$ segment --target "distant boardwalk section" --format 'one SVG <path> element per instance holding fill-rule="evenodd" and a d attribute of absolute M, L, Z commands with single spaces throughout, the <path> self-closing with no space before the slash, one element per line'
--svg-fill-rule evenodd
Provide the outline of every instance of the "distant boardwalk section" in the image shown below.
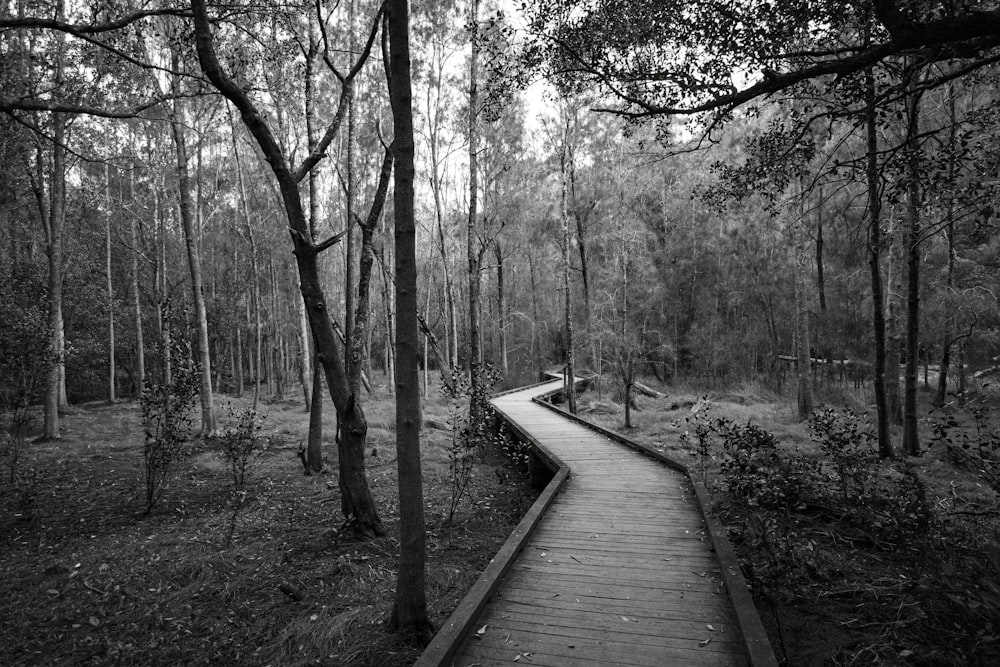
<path fill-rule="evenodd" d="M 558 381 L 501 395 L 492 403 L 522 438 L 527 437 L 560 471 L 528 515 L 416 664 L 460 667 L 519 664 L 560 666 L 633 665 L 659 667 L 674 665 L 776 665 L 775 659 L 745 589 L 732 596 L 726 586 L 743 585 L 727 542 L 724 550 L 728 558 L 717 552 L 689 476 L 532 400 L 561 387 Z"/>

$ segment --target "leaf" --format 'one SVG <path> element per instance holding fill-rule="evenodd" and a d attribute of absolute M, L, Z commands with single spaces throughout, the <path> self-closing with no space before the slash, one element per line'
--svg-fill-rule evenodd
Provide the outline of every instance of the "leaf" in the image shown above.
<path fill-rule="evenodd" d="M 478 637 L 483 637 L 487 631 L 488 625 L 483 626 L 477 630 L 476 635 Z"/>
<path fill-rule="evenodd" d="M 709 631 L 716 631 L 712 624 L 707 624 L 706 626 Z"/>
<path fill-rule="evenodd" d="M 703 647 L 707 646 L 710 642 L 712 640 L 708 639 L 703 639 L 705 640 L 699 641 L 699 647 Z"/>
<path fill-rule="evenodd" d="M 61 593 L 56 589 L 47 589 L 46 593 L 53 596 L 57 596 Z"/>
<path fill-rule="evenodd" d="M 95 616 L 90 616 L 88 620 L 88 621 L 92 626 L 96 628 L 100 626 L 100 622 L 98 618 Z"/>
<path fill-rule="evenodd" d="M 625 622 L 629 622 L 630 620 L 627 616 L 619 615 L 620 619 Z"/>

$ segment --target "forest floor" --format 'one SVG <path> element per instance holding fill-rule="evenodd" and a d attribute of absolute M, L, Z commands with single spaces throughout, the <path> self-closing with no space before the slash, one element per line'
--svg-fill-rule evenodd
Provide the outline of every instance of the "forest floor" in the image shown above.
<path fill-rule="evenodd" d="M 336 472 L 305 477 L 296 452 L 309 427 L 301 399 L 261 403 L 259 413 L 268 415 L 261 433 L 274 439 L 252 474 L 245 503 L 237 513 L 229 467 L 213 444 L 195 444 L 150 516 L 143 516 L 142 433 L 137 402 L 78 405 L 64 419 L 60 443 L 30 443 L 25 467 L 34 479 L 23 493 L 0 482 L 0 665 L 176 665 L 180 664 L 299 665 L 309 664 L 389 666 L 411 664 L 420 652 L 384 629 L 394 596 L 398 526 L 393 401 L 383 385 L 365 405 L 368 422 L 367 472 L 388 536 L 360 542 L 338 532 L 342 522 Z M 451 441 L 449 401 L 433 396 L 426 401 L 422 439 L 428 526 L 427 591 L 432 622 L 440 626 L 534 500 L 535 493 L 502 453 L 480 454 L 470 489 L 452 523 L 445 524 L 451 491 L 447 451 Z M 249 400 L 216 396 L 223 427 L 228 403 L 245 408 Z M 332 407 L 324 416 L 326 441 L 333 440 Z M 326 443 L 325 454 L 336 464 L 335 448 Z"/>
<path fill-rule="evenodd" d="M 995 390 L 974 395 L 966 406 L 932 411 L 929 391 L 920 394 L 922 456 L 879 461 L 865 439 L 850 429 L 854 418 L 826 420 L 834 426 L 816 434 L 795 416 L 795 402 L 755 386 L 726 391 L 700 391 L 692 388 L 658 387 L 669 394 L 662 398 L 638 397 L 631 430 L 623 428 L 623 408 L 607 394 L 587 393 L 580 402 L 580 414 L 654 448 L 687 465 L 694 476 L 703 476 L 713 496 L 714 510 L 729 530 L 776 653 L 789 666 L 832 665 L 1000 665 L 1000 402 Z M 818 391 L 819 410 L 851 408 L 864 419 L 871 396 L 841 388 Z M 745 424 L 749 422 L 774 436 L 773 440 Z M 901 432 L 894 427 L 894 441 L 898 450 Z"/>

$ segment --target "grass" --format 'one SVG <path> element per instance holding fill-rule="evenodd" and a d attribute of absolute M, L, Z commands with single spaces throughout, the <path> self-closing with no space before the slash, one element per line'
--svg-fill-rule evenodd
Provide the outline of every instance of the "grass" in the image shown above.
<path fill-rule="evenodd" d="M 150 517 L 142 518 L 141 433 L 136 403 L 79 405 L 65 420 L 61 442 L 30 445 L 27 462 L 36 479 L 29 494 L 0 486 L 0 660 L 4 664 L 88 665 L 92 664 L 409 665 L 420 652 L 383 629 L 394 597 L 398 520 L 392 398 L 382 388 L 364 405 L 370 424 L 367 465 L 369 480 L 389 535 L 360 543 L 342 534 L 336 473 L 305 477 L 295 451 L 308 430 L 308 417 L 297 400 L 262 403 L 259 412 L 267 414 L 263 433 L 275 439 L 248 483 L 248 498 L 237 517 L 232 543 L 226 547 L 234 502 L 229 471 L 216 445 L 200 443 L 182 465 Z M 534 498 L 524 475 L 509 475 L 505 458 L 485 452 L 477 464 L 471 492 L 452 524 L 443 525 L 448 499 L 447 432 L 427 426 L 422 435 L 428 531 L 427 591 L 432 622 L 439 626 L 492 557 Z M 425 418 L 446 422 L 447 403 L 433 396 L 425 402 Z M 335 464 L 331 408 L 325 416 L 326 451 Z M 217 398 L 243 407 L 247 399 Z"/>
<path fill-rule="evenodd" d="M 986 447 L 981 458 L 967 456 L 976 450 L 972 403 L 985 405 L 989 422 L 980 424 L 983 434 L 1000 434 L 1000 403 L 996 394 L 983 389 L 964 409 L 953 406 L 952 446 L 932 440 L 931 427 L 941 416 L 931 409 L 929 392 L 921 390 L 919 407 L 922 456 L 877 463 L 876 485 L 912 472 L 919 479 L 930 518 L 927 529 L 906 529 L 894 537 L 856 512 L 861 505 L 831 502 L 833 481 L 829 464 L 821 468 L 812 489 L 826 504 L 806 500 L 799 505 L 776 510 L 746 504 L 730 497 L 720 468 L 723 452 L 716 442 L 707 463 L 707 476 L 717 514 L 726 523 L 777 654 L 791 665 L 1000 665 L 1000 451 Z M 666 398 L 639 397 L 629 436 L 689 466 L 693 474 L 700 474 L 700 458 L 679 440 L 694 411 L 743 423 L 751 421 L 778 437 L 781 461 L 802 460 L 822 461 L 822 454 L 803 423 L 795 415 L 794 397 L 782 397 L 754 385 L 726 392 L 706 392 L 694 387 L 660 387 Z M 623 409 L 608 394 L 583 396 L 581 414 L 612 429 L 623 431 Z M 847 407 L 870 414 L 870 389 L 856 391 L 834 386 L 817 390 L 818 407 Z M 967 438 L 974 438 L 968 451 L 959 446 Z M 901 434 L 894 428 L 894 442 L 898 448 Z"/>

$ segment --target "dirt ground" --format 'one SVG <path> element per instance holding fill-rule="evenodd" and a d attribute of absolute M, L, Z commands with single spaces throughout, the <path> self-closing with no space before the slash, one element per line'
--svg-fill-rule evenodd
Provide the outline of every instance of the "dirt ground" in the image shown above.
<path fill-rule="evenodd" d="M 342 527 L 336 472 L 306 477 L 296 453 L 309 425 L 300 399 L 262 403 L 259 411 L 267 416 L 262 433 L 274 439 L 252 476 L 243 508 L 236 514 L 229 470 L 216 445 L 199 444 L 182 465 L 150 517 L 143 516 L 141 463 L 143 439 L 137 403 L 76 405 L 65 418 L 61 442 L 30 445 L 20 491 L 0 485 L 0 665 L 191 665 L 409 665 L 420 652 L 384 629 L 395 587 L 398 521 L 392 399 L 383 386 L 365 406 L 369 422 L 368 475 L 388 536 L 368 541 L 356 541 L 338 531 Z M 429 528 L 427 586 L 432 622 L 439 627 L 533 501 L 534 493 L 502 454 L 481 453 L 475 468 L 471 490 L 450 525 L 443 525 L 450 495 L 447 452 L 449 404 L 434 395 L 426 401 L 422 442 Z M 245 408 L 247 400 L 216 396 L 224 424 L 227 402 Z M 328 443 L 334 427 L 330 408 L 325 416 Z M 324 450 L 335 466 L 335 451 L 329 443 Z"/>

